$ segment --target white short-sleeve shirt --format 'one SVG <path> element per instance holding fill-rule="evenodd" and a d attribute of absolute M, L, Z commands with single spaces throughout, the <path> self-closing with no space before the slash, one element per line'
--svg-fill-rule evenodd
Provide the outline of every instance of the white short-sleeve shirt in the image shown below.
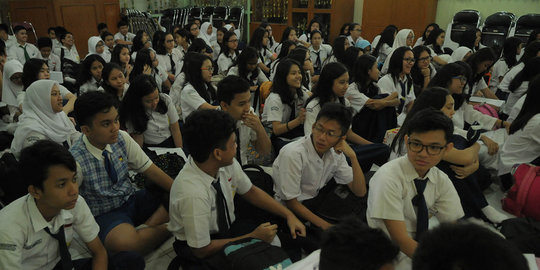
<path fill-rule="evenodd" d="M 275 195 L 278 200 L 287 200 L 296 199 L 300 202 L 317 196 L 320 189 L 324 187 L 332 177 L 339 184 L 347 184 L 353 181 L 353 172 L 351 167 L 349 166 L 343 153 L 338 154 L 332 148 L 324 154 L 322 158 L 317 154 L 312 142 L 311 136 L 306 136 L 284 146 L 273 164 L 272 176 L 274 181 L 274 187 Z"/>
<path fill-rule="evenodd" d="M 507 101 L 503 107 L 503 112 L 507 114 L 509 114 L 516 103 L 523 95 L 527 93 L 528 88 L 529 84 L 529 81 L 523 81 L 521 85 L 516 89 L 508 95 Z"/>
<path fill-rule="evenodd" d="M 529 163 L 531 162 L 540 156 L 540 114 L 537 114 L 531 118 L 523 128 L 510 135 L 509 135 L 501 149 L 500 154 L 498 175 L 502 175 L 510 172 L 512 168 L 515 164 Z"/>
<path fill-rule="evenodd" d="M 319 98 L 314 98 L 307 104 L 306 109 L 306 117 L 304 123 L 304 135 L 310 135 L 312 132 L 312 127 L 313 125 L 316 121 L 317 116 L 321 110 L 322 109 L 319 102 Z M 351 106 L 349 101 L 348 101 L 345 97 L 344 102 L 345 107 L 349 107 Z M 339 99 L 337 99 L 333 101 L 336 103 L 340 103 Z"/>
<path fill-rule="evenodd" d="M 509 122 L 513 122 L 518 115 L 522 108 L 525 100 L 527 96 L 526 92 L 522 97 L 518 99 L 512 108 L 510 112 L 509 116 L 507 120 Z"/>
<path fill-rule="evenodd" d="M 114 41 L 121 40 L 132 42 L 133 42 L 133 40 L 136 35 L 130 32 L 128 32 L 125 36 L 119 32 L 117 32 L 114 36 Z"/>
<path fill-rule="evenodd" d="M 64 58 L 70 59 L 76 63 L 80 63 L 80 59 L 79 54 L 77 50 L 75 45 L 74 45 L 69 49 L 64 46 L 59 47 L 54 49 L 53 52 L 55 54 L 61 58 L 61 54 L 63 50 L 64 52 Z"/>
<path fill-rule="evenodd" d="M 79 196 L 73 209 L 67 210 L 60 210 L 60 213 L 51 220 L 47 222 L 37 207 L 34 198 L 28 194 L 16 200 L 1 210 L 0 211 L 0 269 L 52 269 L 60 260 L 58 241 L 48 234 L 44 229 L 48 227 L 51 233 L 57 233 L 60 228 L 64 226 L 65 239 L 68 247 L 73 238 L 75 231 L 86 244 L 98 237 L 99 227 L 83 197 Z"/>
<path fill-rule="evenodd" d="M 193 86 L 189 83 L 187 83 L 182 90 L 180 96 L 180 106 L 182 109 L 182 113 L 183 121 L 187 120 L 186 119 L 192 112 L 197 110 L 202 104 L 206 103 L 210 103 L 212 102 L 207 102 L 204 98 L 200 96 Z"/>
<path fill-rule="evenodd" d="M 219 73 L 222 74 L 226 74 L 233 65 L 237 58 L 237 54 L 235 53 L 231 56 L 227 56 L 223 53 L 221 53 L 218 57 L 217 63 L 218 65 Z"/>
<path fill-rule="evenodd" d="M 511 82 L 515 77 L 524 67 L 525 66 L 523 62 L 521 62 L 513 67 L 508 71 L 499 85 L 498 84 L 498 89 L 501 89 L 501 91 L 509 93 L 508 92 L 510 91 L 508 89 Z"/>
<path fill-rule="evenodd" d="M 276 121 L 283 123 L 288 122 L 290 118 L 292 111 L 291 107 L 285 104 L 283 104 L 279 95 L 279 94 L 272 92 L 268 96 L 265 102 L 265 108 L 262 115 L 262 121 L 270 123 Z M 295 107 L 295 116 L 297 116 L 301 109 L 304 108 L 306 102 L 309 96 L 305 90 L 302 90 L 303 94 L 300 98 L 296 96 L 293 102 Z"/>
<path fill-rule="evenodd" d="M 26 62 L 25 54 L 24 53 L 24 49 L 19 46 L 23 46 L 26 50 L 29 56 L 29 58 L 37 58 L 41 55 L 39 50 L 35 45 L 28 43 L 24 45 L 20 45 L 19 43 L 16 43 L 7 50 L 8 60 L 12 60 L 13 59 L 17 60 L 23 64 L 23 66 Z"/>
<path fill-rule="evenodd" d="M 350 103 L 354 111 L 354 114 L 356 114 L 360 111 L 361 111 L 366 102 L 370 99 L 368 96 L 363 93 L 362 94 L 358 88 L 358 87 L 357 83 L 351 83 L 349 86 L 345 95 L 345 97 Z"/>
<path fill-rule="evenodd" d="M 256 131 L 249 127 L 244 124 L 243 121 L 240 120 L 236 122 L 236 127 L 237 127 L 239 131 L 240 141 L 240 145 L 237 146 L 240 147 L 240 153 L 242 164 L 243 165 L 247 164 L 248 160 L 248 147 L 250 142 L 255 142 L 257 139 L 257 135 Z M 253 108 L 251 108 L 249 113 L 255 114 Z"/>
<path fill-rule="evenodd" d="M 174 63 L 175 65 L 175 73 L 181 69 L 180 63 L 181 59 L 181 55 L 179 55 L 179 50 L 172 50 L 172 51 L 169 55 L 169 53 L 162 55 L 164 54 L 157 54 L 156 52 L 156 58 L 157 58 L 159 62 L 159 66 L 161 66 L 163 70 L 164 70 L 169 73 L 172 73 L 171 57 L 170 56 L 171 54 Z"/>
<path fill-rule="evenodd" d="M 251 182 L 247 176 L 243 171 L 239 163 L 234 158 L 232 165 L 220 168 L 215 178 L 202 171 L 196 164 L 191 156 L 173 183 L 170 193 L 170 203 L 169 212 L 170 220 L 168 225 L 168 229 L 177 239 L 186 241 L 189 246 L 193 248 L 201 248 L 207 246 L 211 241 L 210 235 L 219 232 L 217 221 L 216 191 L 212 185 L 214 181 L 220 180 L 220 185 L 227 202 L 227 207 L 229 212 L 231 223 L 235 221 L 234 208 L 234 196 L 238 194 L 242 195 L 248 192 L 252 186 Z"/>
<path fill-rule="evenodd" d="M 501 58 L 494 64 L 492 72 L 492 78 L 489 85 L 490 89 L 494 92 L 499 84 L 499 77 L 504 77 L 505 74 L 510 70 L 507 64 L 503 58 Z"/>

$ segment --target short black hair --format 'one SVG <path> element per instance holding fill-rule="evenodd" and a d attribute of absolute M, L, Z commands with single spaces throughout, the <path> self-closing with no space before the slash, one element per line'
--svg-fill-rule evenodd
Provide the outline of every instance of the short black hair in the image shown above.
<path fill-rule="evenodd" d="M 128 22 L 124 20 L 120 20 L 117 24 L 118 29 L 119 28 L 123 26 L 128 26 Z"/>
<path fill-rule="evenodd" d="M 203 110 L 205 109 L 192 112 L 187 118 L 184 125 L 184 129 L 182 133 L 185 144 L 189 152 L 195 161 L 201 163 L 207 161 L 211 153 L 217 148 L 226 150 L 226 142 L 234 132 L 236 127 L 236 121 L 227 113 L 220 110 Z"/>
<path fill-rule="evenodd" d="M 223 101 L 227 104 L 231 104 L 232 100 L 234 100 L 236 94 L 240 94 L 249 91 L 250 85 L 246 80 L 234 75 L 229 75 L 219 82 L 217 86 L 217 101 L 219 102 Z"/>
<path fill-rule="evenodd" d="M 63 165 L 72 172 L 76 172 L 76 164 L 74 159 L 70 152 L 66 148 L 59 144 L 49 140 L 41 140 L 22 150 L 19 161 L 19 167 L 22 179 L 26 181 L 28 186 L 32 185 L 37 188 L 43 190 L 43 183 L 48 177 L 50 167 L 56 165 Z"/>
<path fill-rule="evenodd" d="M 528 265 L 524 257 L 518 249 L 510 242 L 493 232 L 476 224 L 453 224 L 447 223 L 426 232 L 421 238 L 413 257 L 412 270 L 429 270 L 433 269 L 444 270 L 449 270 L 458 269 L 465 270 L 482 269 L 501 270 L 505 269 L 521 270 L 529 269 Z"/>
<path fill-rule="evenodd" d="M 444 132 L 446 142 L 449 142 L 453 133 L 454 127 L 452 120 L 443 113 L 442 111 L 431 108 L 427 108 L 417 112 L 410 120 L 408 124 L 403 127 L 406 130 L 404 131 L 409 137 L 413 133 L 427 133 L 425 132 L 440 130 Z"/>
<path fill-rule="evenodd" d="M 66 32 L 62 32 L 59 37 L 60 37 L 60 41 L 64 40 L 68 34 L 74 35 L 70 32 L 68 31 L 64 31 Z"/>
<path fill-rule="evenodd" d="M 399 248 L 379 229 L 371 228 L 361 221 L 356 217 L 350 217 L 325 231 L 322 239 L 321 246 L 319 269 L 324 270 L 334 269 L 349 270 L 357 269 L 368 270 L 375 270 L 379 269 L 384 265 L 393 262 L 399 253 Z"/>
<path fill-rule="evenodd" d="M 97 27 L 98 32 L 101 32 L 101 30 L 106 29 L 108 28 L 107 24 L 102 22 L 98 24 Z"/>
<path fill-rule="evenodd" d="M 42 49 L 43 48 L 48 47 L 52 48 L 52 40 L 48 37 L 39 37 L 37 41 L 37 45 L 38 49 Z"/>
<path fill-rule="evenodd" d="M 7 25 L 7 24 L 2 23 L 1 25 L 0 23 L 0 31 L 6 31 L 4 32 L 9 33 L 9 29 Z"/>
<path fill-rule="evenodd" d="M 341 136 L 345 135 L 349 129 L 352 121 L 352 113 L 351 109 L 341 104 L 337 103 L 326 103 L 316 117 L 316 121 L 323 118 L 330 120 L 334 120 L 340 125 L 342 133 Z"/>
<path fill-rule="evenodd" d="M 113 34 L 107 31 L 106 31 L 102 33 L 101 34 L 100 36 L 103 41 L 105 41 L 105 38 L 108 36 L 114 36 Z"/>
<path fill-rule="evenodd" d="M 54 27 L 49 27 L 47 30 L 48 35 L 51 31 L 55 31 L 55 35 L 56 33 L 56 28 Z"/>
<path fill-rule="evenodd" d="M 118 101 L 109 94 L 99 91 L 90 91 L 78 97 L 74 105 L 74 109 L 73 113 L 76 121 L 80 126 L 86 125 L 91 126 L 96 114 L 102 112 L 108 112 L 112 106 L 113 107 L 118 108 Z"/>
<path fill-rule="evenodd" d="M 25 27 L 21 25 L 18 25 L 14 27 L 13 30 L 13 34 L 17 34 L 19 31 L 23 30 L 27 30 L 26 27 Z"/>

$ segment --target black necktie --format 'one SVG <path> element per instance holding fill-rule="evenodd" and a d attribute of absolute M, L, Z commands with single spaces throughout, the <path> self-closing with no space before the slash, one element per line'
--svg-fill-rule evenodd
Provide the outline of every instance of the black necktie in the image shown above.
<path fill-rule="evenodd" d="M 317 70 L 320 70 L 321 68 L 321 64 L 320 51 L 316 52 L 314 52 L 316 55 L 317 56 L 315 61 L 314 65 Z"/>
<path fill-rule="evenodd" d="M 127 41 L 127 35 L 123 35 L 124 37 L 124 41 Z"/>
<path fill-rule="evenodd" d="M 172 54 L 173 53 L 169 54 L 169 57 L 171 65 L 171 73 L 173 74 L 177 73 L 175 71 L 175 64 L 173 60 Z"/>
<path fill-rule="evenodd" d="M 417 194 L 412 200 L 413 205 L 417 207 L 417 217 L 416 236 L 416 240 L 420 239 L 421 235 L 428 230 L 428 211 L 424 195 L 423 193 L 425 189 L 428 179 L 426 178 L 425 180 L 419 179 L 414 179 L 414 183 L 416 187 Z"/>
<path fill-rule="evenodd" d="M 58 241 L 59 246 L 59 250 L 61 258 L 60 262 L 62 270 L 71 270 L 73 267 L 70 254 L 66 243 L 64 231 L 64 226 L 62 226 L 56 234 L 51 233 L 47 226 L 43 229 L 50 235 Z"/>
<path fill-rule="evenodd" d="M 241 155 L 241 145 L 239 128 L 237 128 L 235 129 L 236 139 L 237 147 L 236 151 L 236 155 L 237 161 L 241 164 L 242 164 Z"/>
<path fill-rule="evenodd" d="M 67 140 L 63 142 L 62 143 L 62 144 L 65 148 L 69 150 L 69 148 L 70 148 L 68 143 Z"/>
<path fill-rule="evenodd" d="M 224 235 L 228 230 L 231 223 L 230 224 L 230 219 L 228 211 L 227 203 L 220 185 L 220 180 L 219 177 L 214 183 L 213 181 L 212 185 L 216 191 L 216 198 L 217 216 L 217 220 L 219 232 L 220 235 Z"/>
<path fill-rule="evenodd" d="M 401 91 L 401 95 L 400 104 L 398 108 L 398 113 L 401 113 L 403 109 L 405 101 L 405 99 L 407 96 L 406 83 L 401 81 L 400 80 Z"/>
<path fill-rule="evenodd" d="M 109 176 L 113 183 L 116 183 L 118 180 L 117 174 L 113 164 L 112 163 L 109 158 L 107 153 L 107 149 L 102 152 L 104 159 L 105 168 Z"/>
<path fill-rule="evenodd" d="M 100 86 L 100 82 L 96 81 L 96 87 L 99 88 Z"/>

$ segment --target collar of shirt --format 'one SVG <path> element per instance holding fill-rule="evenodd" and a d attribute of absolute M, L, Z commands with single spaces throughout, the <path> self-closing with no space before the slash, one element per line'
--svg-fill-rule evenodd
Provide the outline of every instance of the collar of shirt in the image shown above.
<path fill-rule="evenodd" d="M 34 232 L 38 232 L 42 230 L 47 227 L 49 228 L 51 232 L 57 232 L 59 228 L 65 224 L 65 220 L 69 218 L 71 215 L 70 213 L 64 210 L 60 210 L 60 212 L 52 221 L 52 227 L 51 223 L 47 222 L 37 207 L 34 197 L 29 194 L 28 193 L 26 201 L 28 207 L 29 217 L 34 230 Z"/>
<path fill-rule="evenodd" d="M 209 175 L 205 172 L 200 169 L 191 156 L 188 159 L 188 163 L 189 165 L 192 169 L 194 174 L 198 175 L 201 179 L 204 179 L 203 184 L 204 184 L 206 188 L 210 188 L 211 184 L 217 180 L 217 178 L 215 178 Z M 216 176 L 218 176 L 219 178 L 220 173 L 225 169 L 221 168 L 218 171 Z"/>
<path fill-rule="evenodd" d="M 102 154 L 103 150 L 99 149 L 90 143 L 86 135 L 83 135 L 83 141 L 87 149 L 93 156 L 99 160 L 103 160 L 103 158 Z M 105 148 L 109 153 L 112 153 L 112 149 L 110 145 L 108 143 Z M 122 136 L 123 135 L 119 133 L 118 136 Z"/>
<path fill-rule="evenodd" d="M 424 178 L 420 177 L 416 171 L 413 165 L 408 158 L 408 155 L 404 155 L 406 156 L 400 157 L 404 160 L 402 161 L 403 177 L 404 175 L 406 181 L 411 182 L 413 182 L 415 178 L 416 179 L 424 179 L 428 178 L 431 182 L 435 184 L 435 181 L 436 177 L 434 174 L 434 170 L 432 167 L 426 174 Z"/>
<path fill-rule="evenodd" d="M 309 159 L 316 162 L 316 161 L 321 160 L 325 161 L 332 157 L 333 153 L 330 151 L 333 151 L 332 148 L 323 154 L 322 159 L 316 151 L 313 144 L 312 140 L 311 135 L 307 135 L 309 136 L 304 136 L 303 141 L 304 147 L 306 150 L 308 155 L 307 155 Z"/>

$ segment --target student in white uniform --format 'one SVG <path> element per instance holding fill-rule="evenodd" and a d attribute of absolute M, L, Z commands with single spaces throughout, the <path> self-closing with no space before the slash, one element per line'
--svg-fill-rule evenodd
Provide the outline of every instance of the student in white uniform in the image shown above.
<path fill-rule="evenodd" d="M 9 28 L 7 24 L 2 23 L 1 25 L 0 23 L 0 40 L 1 40 L 5 43 L 6 49 L 8 49 L 12 46 L 16 44 L 16 39 L 13 35 L 9 35 Z"/>
<path fill-rule="evenodd" d="M 230 75 L 218 83 L 217 97 L 221 110 L 225 111 L 231 115 L 236 122 L 237 148 L 236 159 L 242 165 L 248 164 L 248 147 L 250 143 L 252 144 L 259 155 L 264 156 L 270 154 L 272 146 L 270 139 L 265 130 L 259 117 L 255 114 L 250 102 L 250 84 L 245 80 L 237 76 Z"/>
<path fill-rule="evenodd" d="M 294 140 L 304 136 L 303 126 L 305 119 L 305 109 L 306 101 L 309 96 L 302 86 L 302 71 L 299 63 L 290 59 L 282 60 L 277 68 L 276 75 L 273 82 L 271 92 L 266 99 L 262 118 L 263 124 L 272 130 L 272 135 L 271 139 L 276 154 L 286 144 Z"/>
<path fill-rule="evenodd" d="M 331 55 L 332 51 L 332 47 L 327 44 L 323 44 L 322 33 L 316 29 L 315 31 L 311 32 L 310 37 L 311 45 L 309 49 L 311 61 L 313 63 L 314 71 L 314 75 L 319 75 L 327 58 Z"/>
<path fill-rule="evenodd" d="M 229 31 L 224 34 L 222 48 L 217 61 L 218 69 L 218 73 L 223 75 L 227 74 L 229 70 L 235 63 L 239 54 L 238 48 L 238 44 L 239 40 L 235 33 Z"/>
<path fill-rule="evenodd" d="M 35 58 L 46 60 L 50 71 L 55 71 L 60 72 L 61 70 L 61 64 L 59 56 L 55 55 L 56 54 L 51 53 L 52 49 L 52 44 L 51 39 L 46 37 L 43 37 L 38 39 L 37 44 L 40 54 Z"/>
<path fill-rule="evenodd" d="M 238 57 L 237 65 L 231 67 L 227 75 L 235 75 L 240 77 L 246 80 L 250 85 L 251 96 L 250 103 L 254 107 L 256 115 L 259 115 L 259 111 L 260 103 L 259 105 L 260 91 L 258 93 L 256 92 L 259 88 L 264 82 L 268 81 L 268 79 L 264 73 L 260 68 L 258 60 L 259 55 L 256 49 L 252 47 L 248 47 L 242 51 Z"/>
<path fill-rule="evenodd" d="M 269 35 L 269 40 L 267 48 L 268 49 L 272 52 L 275 52 L 275 48 L 277 47 L 279 43 L 277 43 L 273 35 L 272 27 L 269 23 L 265 22 L 264 22 L 262 23 L 261 23 L 260 27 L 265 29 L 268 31 Z"/>
<path fill-rule="evenodd" d="M 470 48 L 462 46 L 463 47 L 459 47 L 451 54 L 452 62 L 462 61 L 466 61 L 468 57 L 472 54 L 472 50 Z"/>
<path fill-rule="evenodd" d="M 538 41 L 534 41 L 525 47 L 523 55 L 520 59 L 518 63 L 508 71 L 501 82 L 498 87 L 502 92 L 509 93 L 508 88 L 511 82 L 518 73 L 523 69 L 526 62 L 536 56 L 540 56 L 540 40 Z"/>
<path fill-rule="evenodd" d="M 183 60 L 188 50 L 190 44 L 189 43 L 189 35 L 188 31 L 182 28 L 181 28 L 174 33 L 174 38 L 176 46 L 173 50 L 177 50 L 176 51 L 180 57 L 181 65 L 183 64 Z M 181 71 L 181 69 L 178 69 L 175 75 L 178 75 Z"/>
<path fill-rule="evenodd" d="M 437 29 L 432 30 L 427 38 L 424 43 L 425 46 L 431 50 L 430 54 L 433 59 L 433 63 L 439 67 L 446 64 L 451 61 L 451 56 L 445 53 L 442 48 L 446 35 L 445 31 L 439 28 L 435 28 Z"/>
<path fill-rule="evenodd" d="M 28 37 L 26 27 L 19 25 L 13 28 L 14 35 L 16 39 L 16 43 L 7 50 L 8 56 L 9 61 L 13 59 L 17 60 L 23 64 L 28 60 L 32 58 L 38 57 L 40 53 L 37 47 L 32 44 L 26 42 Z"/>
<path fill-rule="evenodd" d="M 60 36 L 62 32 L 66 32 L 67 31 L 64 27 L 60 26 L 56 26 L 58 27 L 49 27 L 48 32 L 48 37 L 52 40 L 52 44 L 53 44 L 52 48 L 53 52 L 56 48 L 60 48 L 62 45 L 60 40 Z"/>
<path fill-rule="evenodd" d="M 2 73 L 3 77 L 2 82 L 2 97 L 1 101 L 6 104 L 9 110 L 9 116 L 7 120 L 11 123 L 17 122 L 16 118 L 17 119 L 21 112 L 17 98 L 23 91 L 23 85 L 22 81 L 23 73 L 23 65 L 17 60 L 9 60 L 4 64 Z"/>
<path fill-rule="evenodd" d="M 101 85 L 98 89 L 98 91 L 103 91 L 110 94 L 111 96 L 115 98 L 119 101 L 121 101 L 127 91 L 129 86 L 123 72 L 121 67 L 117 63 L 110 62 L 105 65 L 102 71 L 102 80 Z"/>
<path fill-rule="evenodd" d="M 306 32 L 302 34 L 299 38 L 301 40 L 306 42 L 310 44 L 312 43 L 311 40 L 312 38 L 311 33 L 316 30 L 319 31 L 322 29 L 320 21 L 316 18 L 313 18 L 309 23 L 306 29 Z"/>
<path fill-rule="evenodd" d="M 97 36 L 93 36 L 88 39 L 88 53 L 86 57 L 90 56 L 88 55 L 96 54 L 102 56 L 105 50 L 105 45 L 101 37 Z"/>
<path fill-rule="evenodd" d="M 531 80 L 536 76 L 540 74 L 540 57 L 535 57 L 527 61 L 522 71 L 519 72 L 512 81 L 509 86 L 510 93 L 504 106 L 502 112 L 508 116 L 516 103 L 518 99 L 522 97 L 527 91 L 528 86 Z"/>
<path fill-rule="evenodd" d="M 89 268 L 93 265 L 97 268 L 106 269 L 108 264 L 107 253 L 102 243 L 98 237 L 99 227 L 84 199 L 78 193 L 79 188 L 75 176 L 77 167 L 75 161 L 67 149 L 53 142 L 44 140 L 37 143 L 23 151 L 19 164 L 22 176 L 28 183 L 29 194 L 16 200 L 4 208 L 0 212 L 0 269 L 71 269 L 74 265 L 79 267 L 85 265 Z M 69 254 L 62 254 L 62 250 L 67 251 L 75 232 L 85 244 L 92 256 L 91 260 L 77 261 L 72 261 Z"/>
<path fill-rule="evenodd" d="M 138 30 L 133 40 L 133 44 L 131 48 L 131 53 L 130 55 L 133 63 L 136 59 L 137 53 L 141 50 L 147 48 L 145 49 L 151 48 L 151 42 L 150 42 L 148 34 L 143 30 Z"/>
<path fill-rule="evenodd" d="M 211 83 L 213 68 L 211 57 L 201 54 L 196 53 L 187 57 L 184 69 L 186 76 L 186 84 L 182 90 L 181 95 L 181 100 L 182 116 L 184 121 L 192 112 L 201 109 L 208 109 L 212 110 L 218 108 L 217 102 L 216 91 Z"/>
<path fill-rule="evenodd" d="M 39 80 L 31 84 L 26 91 L 26 98 L 23 107 L 23 113 L 20 117 L 18 127 L 14 135 L 14 139 L 11 145 L 11 151 L 18 159 L 22 150 L 40 140 L 50 140 L 63 146 L 68 149 L 80 136 L 80 132 L 76 131 L 74 125 L 63 111 L 62 98 L 58 83 L 51 80 Z"/>
<path fill-rule="evenodd" d="M 332 55 L 325 61 L 327 62 L 322 65 L 324 65 L 328 63 L 337 62 L 344 63 L 345 61 L 345 51 L 351 46 L 349 41 L 348 41 L 347 37 L 343 36 L 340 36 L 335 39 L 333 44 L 332 47 Z"/>
<path fill-rule="evenodd" d="M 297 29 L 291 26 L 288 26 L 283 32 L 281 39 L 280 44 L 275 47 L 275 53 L 280 54 L 281 48 L 282 48 L 282 44 L 285 40 L 289 40 L 294 42 L 297 45 L 302 45 L 299 40 L 297 34 Z M 307 43 L 306 48 L 310 46 Z"/>
<path fill-rule="evenodd" d="M 367 218 L 369 227 L 382 229 L 400 248 L 401 252 L 398 258 L 396 270 L 410 269 L 412 257 L 418 244 L 417 241 L 428 228 L 430 214 L 435 215 L 440 222 L 455 222 L 464 215 L 463 211 L 460 205 L 459 197 L 448 176 L 435 167 L 440 161 L 446 152 L 452 148 L 452 143 L 448 143 L 453 131 L 453 125 L 451 120 L 441 112 L 433 109 L 428 109 L 417 114 L 410 120 L 410 124 L 405 132 L 405 143 L 407 147 L 407 155 L 391 161 L 379 168 L 369 183 Z"/>
<path fill-rule="evenodd" d="M 354 151 L 346 142 L 346 134 L 351 122 L 352 116 L 350 110 L 341 104 L 327 103 L 317 116 L 316 121 L 312 126 L 312 136 L 308 135 L 283 147 L 273 164 L 272 171 L 276 199 L 282 202 L 298 216 L 309 223 L 314 229 L 323 230 L 330 228 L 332 224 L 309 209 L 309 205 L 304 204 L 309 200 L 317 197 L 320 190 L 328 184 L 332 178 L 338 184 L 347 185 L 354 196 L 361 197 L 365 196 L 367 191 L 364 175 Z M 351 159 L 351 165 L 347 164 L 346 158 Z"/>
<path fill-rule="evenodd" d="M 115 44 L 114 40 L 114 36 L 112 33 L 108 32 L 103 32 L 100 37 L 104 42 L 105 46 L 103 55 L 102 56 L 106 63 L 110 62 L 112 56 L 112 52 L 114 48 Z"/>
<path fill-rule="evenodd" d="M 303 77 L 302 80 L 302 85 L 307 91 L 311 91 L 312 87 L 316 82 L 315 80 L 320 76 L 313 76 L 314 72 L 313 64 L 311 61 L 309 50 L 303 46 L 299 46 L 291 51 L 287 58 L 297 61 L 297 62 L 302 64 Z"/>
<path fill-rule="evenodd" d="M 382 74 L 384 75 L 388 73 L 388 68 L 392 54 L 397 48 L 405 46 L 411 48 L 412 50 L 412 47 L 414 39 L 414 32 L 410 29 L 401 29 L 396 35 L 392 46 L 385 60 L 385 61 L 380 69 Z"/>
<path fill-rule="evenodd" d="M 513 183 L 510 171 L 515 164 L 532 163 L 536 165 L 540 165 L 540 113 L 538 105 L 540 101 L 540 91 L 538 91 L 540 84 L 540 77 L 536 76 L 529 84 L 527 95 L 520 112 L 510 127 L 509 132 L 509 136 L 502 147 L 500 155 L 498 175 L 500 176 L 504 188 L 509 189 Z"/>
<path fill-rule="evenodd" d="M 136 35 L 130 32 L 129 33 L 129 29 L 128 22 L 124 20 L 120 20 L 117 24 L 117 25 L 119 32 L 117 32 L 114 36 L 114 40 L 115 44 L 120 44 L 125 45 L 130 47 L 133 43 L 132 44 L 133 39 Z"/>
<path fill-rule="evenodd" d="M 412 79 L 410 76 L 411 69 L 415 62 L 413 51 L 408 47 L 404 46 L 394 50 L 391 57 L 388 61 L 389 65 L 388 73 L 379 80 L 378 83 L 382 93 L 391 94 L 397 91 L 400 102 L 397 108 L 398 120 L 398 125 L 402 123 L 407 113 L 411 108 L 415 98 L 416 98 Z"/>
<path fill-rule="evenodd" d="M 141 147 L 151 147 L 182 148 L 182 135 L 179 128 L 179 117 L 175 107 L 170 97 L 166 94 L 159 92 L 154 78 L 149 75 L 143 74 L 134 79 L 120 106 L 119 113 L 120 123 Z"/>
<path fill-rule="evenodd" d="M 208 47 L 212 49 L 212 53 L 219 50 L 219 45 L 217 41 L 217 28 L 213 27 L 211 22 L 206 22 L 201 25 L 201 31 L 198 37 L 199 38 L 203 39 Z M 213 61 L 217 60 L 217 56 L 214 60 L 213 55 L 212 56 Z"/>
<path fill-rule="evenodd" d="M 130 85 L 139 75 L 144 74 L 152 76 L 155 80 L 157 86 L 160 93 L 162 93 L 163 85 L 170 87 L 170 83 L 168 80 L 168 76 L 165 70 L 164 71 L 160 65 L 159 67 L 159 62 L 154 51 L 150 49 L 141 49 L 138 54 L 139 56 L 135 62 L 130 78 Z"/>
<path fill-rule="evenodd" d="M 527 260 L 518 247 L 502 237 L 500 233 L 494 232 L 488 228 L 475 224 L 450 223 L 443 224 L 432 230 L 428 231 L 419 243 L 414 256 L 412 270 L 437 269 L 450 269 L 458 265 L 462 269 L 474 269 L 481 268 L 486 269 L 501 270 L 505 269 L 524 270 L 530 269 Z M 441 254 L 445 254 L 445 256 L 438 256 Z M 487 255 L 490 259 L 485 259 Z"/>
<path fill-rule="evenodd" d="M 265 74 L 270 74 L 270 64 L 276 59 L 276 55 L 267 49 L 269 39 L 268 38 L 268 33 L 266 29 L 260 27 L 255 30 L 251 39 L 250 40 L 249 46 L 255 48 L 258 53 L 258 57 L 259 61 L 258 66 Z"/>
<path fill-rule="evenodd" d="M 305 227 L 292 212 L 254 185 L 243 171 L 240 164 L 234 158 L 236 153 L 235 120 L 228 114 L 219 110 L 201 110 L 191 114 L 185 122 L 185 140 L 190 152 L 190 156 L 186 164 L 176 178 L 171 189 L 169 209 L 170 220 L 168 224 L 168 229 L 175 237 L 174 247 L 183 269 L 200 269 L 204 265 L 219 261 L 223 247 L 227 243 L 248 237 L 252 237 L 270 243 L 275 238 L 277 231 L 277 224 L 264 223 L 246 224 L 245 220 L 235 218 L 234 196 L 239 195 L 248 202 L 270 213 L 286 219 L 285 234 L 295 239 L 299 236 L 306 237 Z M 218 264 L 217 269 L 222 268 L 224 264 Z"/>
<path fill-rule="evenodd" d="M 64 32 L 60 34 L 60 39 L 62 43 L 62 46 L 53 49 L 53 53 L 60 57 L 61 61 L 65 58 L 70 60 L 76 63 L 80 63 L 80 59 L 79 54 L 74 44 L 74 40 L 73 35 L 71 32 Z"/>
<path fill-rule="evenodd" d="M 132 71 L 133 67 L 132 63 L 134 62 L 131 59 L 127 45 L 125 45 L 119 44 L 115 46 L 111 55 L 111 59 L 110 63 L 114 63 L 119 65 L 122 69 L 123 74 L 127 81 L 129 81 L 131 71 Z"/>
<path fill-rule="evenodd" d="M 281 42 L 282 49 L 278 55 L 275 61 L 273 61 L 270 67 L 271 69 L 269 78 L 272 82 L 275 75 L 277 68 L 277 67 L 282 60 L 286 59 L 290 52 L 296 48 L 296 44 L 293 41 L 287 40 L 282 43 Z"/>
<path fill-rule="evenodd" d="M 472 54 L 466 62 L 470 67 L 472 71 L 472 75 L 467 83 L 469 91 L 466 94 L 474 96 L 482 96 L 488 98 L 495 99 L 499 99 L 488 87 L 486 82 L 483 77 L 486 72 L 490 69 L 496 60 L 496 56 L 494 52 L 491 48 L 483 48 Z"/>
<path fill-rule="evenodd" d="M 25 63 L 23 70 L 23 75 L 22 79 L 23 85 L 25 91 L 30 85 L 36 81 L 41 80 L 49 80 L 50 76 L 49 69 L 46 62 L 40 59 L 31 59 Z M 63 111 L 67 114 L 73 111 L 74 104 L 77 97 L 62 85 L 58 85 L 60 93 L 61 99 L 68 101 L 64 106 Z M 23 92 L 17 96 L 17 100 L 20 106 L 24 104 L 26 93 L 27 92 Z"/>
<path fill-rule="evenodd" d="M 502 56 L 494 65 L 492 72 L 492 78 L 490 81 L 489 87 L 492 92 L 495 93 L 497 92 L 497 87 L 504 77 L 507 72 L 514 66 L 518 63 L 518 56 L 521 55 L 522 49 L 524 45 L 520 39 L 516 37 L 510 37 L 505 40 L 503 47 Z"/>
<path fill-rule="evenodd" d="M 399 253 L 399 249 L 381 230 L 370 228 L 359 219 L 350 217 L 332 227 L 324 232 L 321 243 L 321 249 L 315 251 L 303 259 L 288 267 L 287 270 L 304 270 L 308 269 L 319 270 L 346 269 L 363 269 L 384 270 L 393 269 L 394 261 Z"/>
<path fill-rule="evenodd" d="M 417 40 L 414 45 L 414 47 L 420 46 L 421 45 L 425 45 L 425 41 L 426 41 L 430 33 L 435 29 L 440 28 L 438 24 L 434 23 L 430 23 L 432 24 L 427 25 L 421 37 L 417 39 Z"/>
<path fill-rule="evenodd" d="M 79 90 L 79 95 L 83 94 L 89 91 L 97 91 L 101 85 L 102 81 L 102 73 L 103 69 L 106 64 L 105 60 L 101 56 L 97 55 L 88 55 L 82 63 L 81 68 L 80 76 L 76 82 L 80 85 Z"/>
<path fill-rule="evenodd" d="M 432 57 L 431 50 L 427 47 L 423 45 L 415 46 L 412 51 L 415 59 L 415 63 L 411 70 L 411 77 L 413 80 L 413 82 L 419 90 L 426 89 L 429 82 L 436 74 L 436 70 L 431 64 Z"/>
<path fill-rule="evenodd" d="M 180 56 L 176 50 L 173 50 L 174 46 L 174 42 L 173 35 L 168 33 L 162 33 L 153 45 L 156 52 L 157 59 L 162 67 L 168 74 L 168 78 L 170 82 L 174 82 L 175 76 L 177 69 L 182 69 L 179 66 Z"/>
<path fill-rule="evenodd" d="M 350 44 L 350 46 L 354 46 L 355 45 L 357 40 L 360 39 L 362 39 L 361 34 L 362 30 L 361 29 L 361 25 L 357 23 L 351 23 L 349 27 L 349 30 L 350 34 L 347 38 Z"/>

